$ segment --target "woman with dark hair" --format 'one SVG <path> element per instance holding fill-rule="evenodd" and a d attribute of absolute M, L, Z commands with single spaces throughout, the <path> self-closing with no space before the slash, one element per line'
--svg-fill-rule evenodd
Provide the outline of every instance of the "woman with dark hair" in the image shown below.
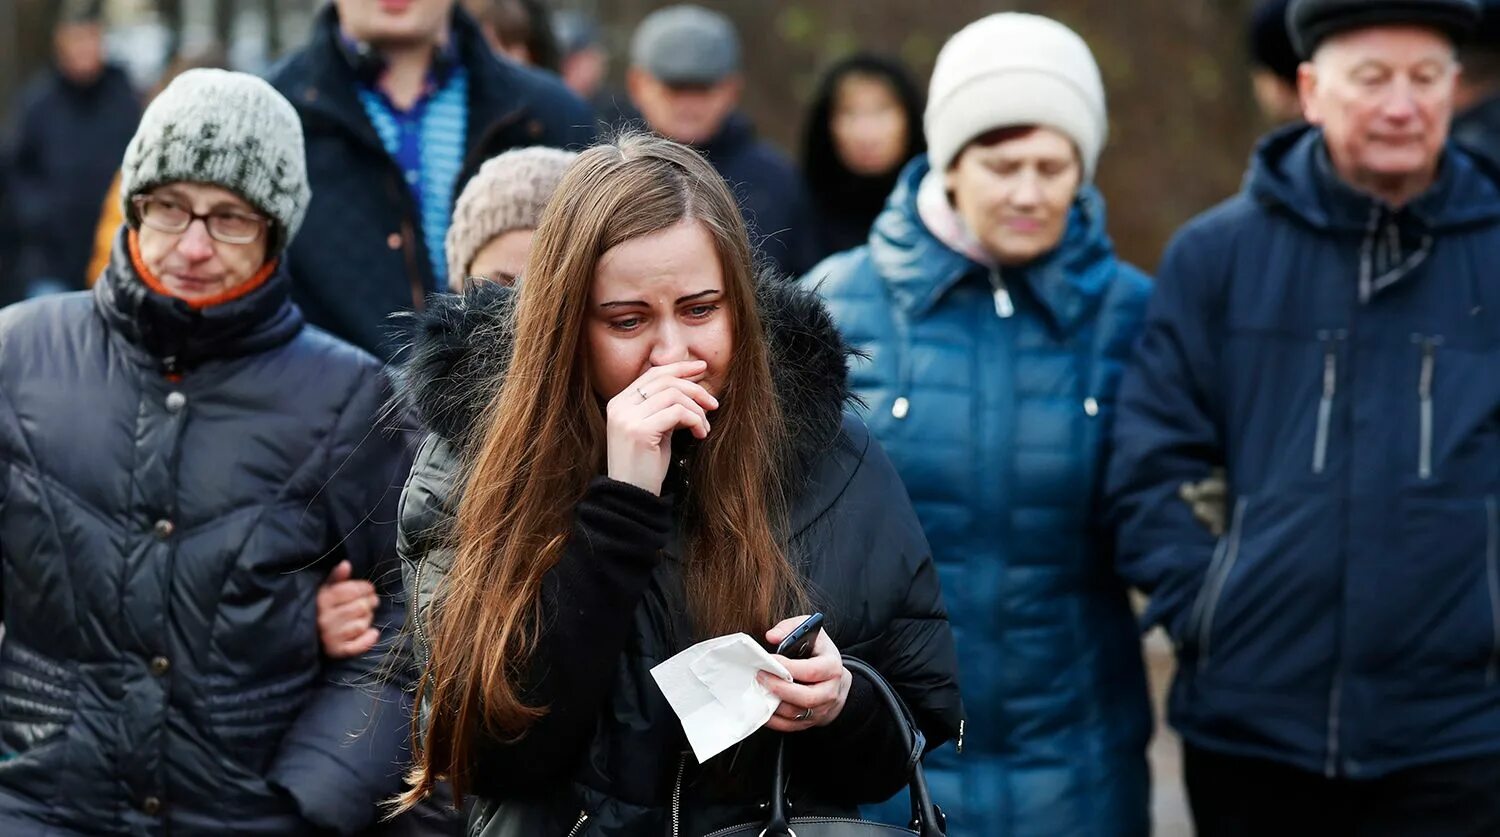
<path fill-rule="evenodd" d="M 921 121 L 923 107 L 921 92 L 907 69 L 891 58 L 860 52 L 837 63 L 823 77 L 804 134 L 804 171 L 815 205 L 820 257 L 863 245 L 904 164 L 926 150 Z"/>
<path fill-rule="evenodd" d="M 789 282 L 755 276 L 744 220 L 725 182 L 701 156 L 670 140 L 637 136 L 587 150 L 568 169 L 541 218 L 519 286 L 478 283 L 463 297 L 442 297 L 418 317 L 411 359 L 403 371 L 408 399 L 430 431 L 403 496 L 399 548 L 406 566 L 418 652 L 424 659 L 410 806 L 446 777 L 460 796 L 476 795 L 471 835 L 695 835 L 758 819 L 781 732 L 796 813 L 844 816 L 904 785 L 910 762 L 903 731 L 875 699 L 875 685 L 850 673 L 841 654 L 852 653 L 880 671 L 906 701 L 930 747 L 957 736 L 961 719 L 953 641 L 926 542 L 897 476 L 860 421 L 845 415 L 847 352 L 817 296 Z M 781 703 L 764 727 L 738 746 L 700 765 L 691 757 L 681 724 L 649 670 L 702 639 L 742 632 L 775 645 L 813 609 L 828 617 L 809 658 L 782 660 L 796 681 L 759 680 Z"/>

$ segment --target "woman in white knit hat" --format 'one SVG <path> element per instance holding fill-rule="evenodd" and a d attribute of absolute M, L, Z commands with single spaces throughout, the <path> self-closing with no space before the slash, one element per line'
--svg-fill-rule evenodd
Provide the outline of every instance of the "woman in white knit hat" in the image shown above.
<path fill-rule="evenodd" d="M 1069 28 L 1042 16 L 1008 13 L 984 17 L 953 36 L 938 55 L 924 120 L 930 152 L 906 167 L 866 246 L 831 257 L 806 277 L 826 296 L 845 336 L 870 357 L 852 370 L 852 384 L 867 406 L 868 423 L 899 469 L 933 548 L 958 643 L 967 720 L 962 757 L 946 746 L 929 757 L 931 790 L 950 817 L 950 835 L 1145 835 L 1148 831 L 1149 781 L 1145 755 L 1151 722 L 1137 632 L 1124 586 L 1114 575 L 1096 504 L 1116 387 L 1151 290 L 1147 276 L 1116 259 L 1105 228 L 1103 199 L 1092 183 L 1108 129 L 1101 75 L 1087 45 Z M 906 818 L 904 801 L 885 810 L 896 823 Z"/>

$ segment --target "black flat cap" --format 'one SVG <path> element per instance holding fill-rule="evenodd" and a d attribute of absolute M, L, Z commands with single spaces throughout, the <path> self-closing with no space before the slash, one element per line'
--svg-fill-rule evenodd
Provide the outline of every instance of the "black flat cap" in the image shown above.
<path fill-rule="evenodd" d="M 1309 58 L 1321 42 L 1331 35 L 1354 29 L 1383 25 L 1415 25 L 1428 26 L 1442 31 L 1457 43 L 1472 31 L 1481 17 L 1479 0 L 1292 0 L 1287 12 L 1287 28 L 1297 52 L 1304 58 Z"/>
<path fill-rule="evenodd" d="M 1287 27 L 1287 9 L 1291 0 L 1262 0 L 1252 9 L 1247 33 L 1250 56 L 1254 63 L 1269 70 L 1286 81 L 1295 84 L 1300 59 L 1290 40 Z"/>

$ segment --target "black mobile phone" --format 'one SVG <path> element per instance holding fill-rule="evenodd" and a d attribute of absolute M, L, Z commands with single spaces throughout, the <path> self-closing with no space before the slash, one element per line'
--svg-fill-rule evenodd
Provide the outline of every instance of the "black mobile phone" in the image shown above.
<path fill-rule="evenodd" d="M 824 615 L 820 612 L 815 612 L 789 633 L 777 647 L 775 653 L 790 659 L 803 659 L 811 656 L 818 633 L 821 629 L 824 621 Z"/>

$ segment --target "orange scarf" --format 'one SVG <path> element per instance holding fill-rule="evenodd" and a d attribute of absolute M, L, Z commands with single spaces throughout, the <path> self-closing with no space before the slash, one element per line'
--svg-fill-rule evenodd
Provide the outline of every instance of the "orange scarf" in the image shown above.
<path fill-rule="evenodd" d="M 199 310 L 227 303 L 248 295 L 266 282 L 276 272 L 277 260 L 270 260 L 247 281 L 211 297 L 193 300 L 182 300 L 190 307 Z M 149 270 L 140 254 L 137 230 L 131 228 L 128 232 L 128 248 L 132 264 L 141 280 L 153 291 L 166 297 L 179 298 L 171 291 Z"/>

